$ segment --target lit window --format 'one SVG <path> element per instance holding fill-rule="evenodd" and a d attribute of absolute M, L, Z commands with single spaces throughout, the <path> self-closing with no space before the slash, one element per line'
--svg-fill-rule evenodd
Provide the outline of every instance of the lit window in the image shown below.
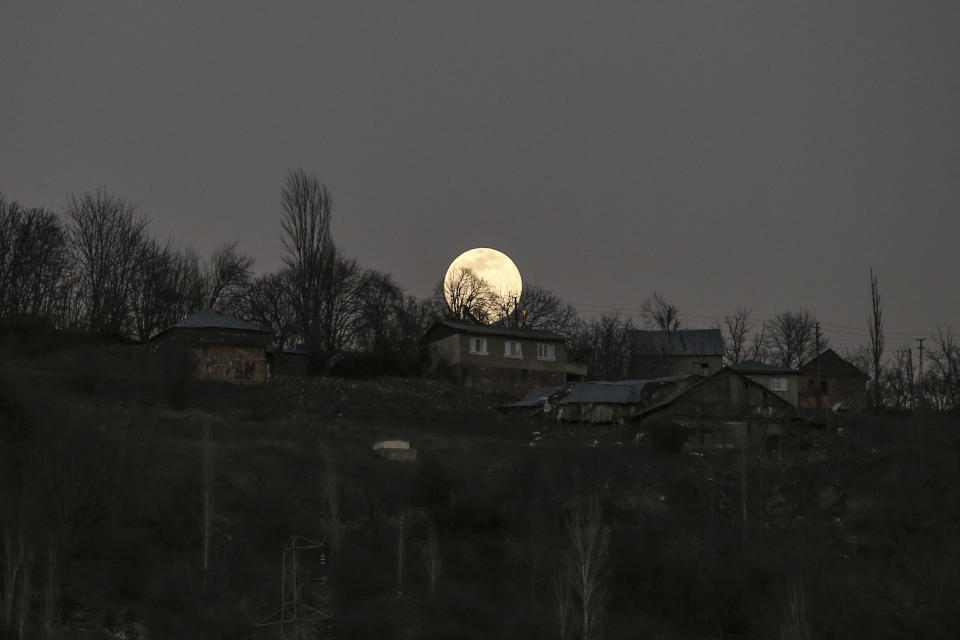
<path fill-rule="evenodd" d="M 522 358 L 522 347 L 520 341 L 508 341 L 510 340 L 504 342 L 504 353 L 505 357 L 518 358 Z"/>
<path fill-rule="evenodd" d="M 480 337 L 471 337 L 469 340 L 469 351 L 471 354 L 482 355 L 487 355 L 487 339 Z"/>
<path fill-rule="evenodd" d="M 537 346 L 537 358 L 541 360 L 556 360 L 555 351 L 555 345 L 551 344 L 547 344 L 539 343 Z"/>
<path fill-rule="evenodd" d="M 772 391 L 780 392 L 784 392 L 788 391 L 788 384 L 786 378 L 770 378 L 768 381 L 768 389 Z"/>

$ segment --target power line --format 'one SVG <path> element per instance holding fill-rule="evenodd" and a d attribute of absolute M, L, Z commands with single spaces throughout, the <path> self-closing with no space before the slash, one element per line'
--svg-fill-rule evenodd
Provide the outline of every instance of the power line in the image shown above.
<path fill-rule="evenodd" d="M 644 313 L 639 309 L 602 304 L 581 302 L 569 302 L 570 306 L 590 312 L 614 312 L 633 317 L 643 317 Z M 835 323 L 821 322 L 822 328 L 828 328 L 833 332 L 853 332 L 860 336 L 869 336 L 869 329 L 865 327 L 859 327 Z M 719 323 L 723 322 L 727 316 L 685 312 L 681 312 L 677 316 L 684 320 L 707 321 Z M 901 330 L 885 329 L 884 333 L 892 337 L 913 338 L 918 334 L 929 334 L 933 331 Z M 771 322 L 773 318 L 751 318 L 756 323 Z"/>

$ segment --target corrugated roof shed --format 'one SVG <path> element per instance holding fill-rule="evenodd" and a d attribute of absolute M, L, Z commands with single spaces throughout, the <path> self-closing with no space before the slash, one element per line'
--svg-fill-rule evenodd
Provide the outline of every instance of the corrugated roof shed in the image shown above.
<path fill-rule="evenodd" d="M 637 330 L 631 331 L 631 339 L 634 355 L 679 356 L 722 356 L 724 352 L 724 345 L 720 329 L 679 330 L 667 331 Z"/>
<path fill-rule="evenodd" d="M 547 398 L 561 390 L 564 386 L 557 386 L 555 387 L 540 388 L 530 392 L 519 401 L 508 405 L 510 407 L 530 407 L 539 406 Z"/>
<path fill-rule="evenodd" d="M 515 407 L 539 406 L 545 398 L 566 390 L 561 400 L 557 400 L 558 404 L 637 404 L 650 401 L 643 396 L 648 389 L 655 389 L 662 385 L 691 379 L 692 376 L 684 375 L 645 380 L 595 381 L 578 382 L 556 387 L 541 388 L 528 393 L 522 400 L 506 406 Z"/>
<path fill-rule="evenodd" d="M 569 394 L 563 399 L 562 404 L 596 403 L 619 404 L 629 404 L 641 401 L 641 393 L 646 381 L 642 380 L 631 380 L 627 381 L 603 382 L 596 381 L 574 383 Z"/>

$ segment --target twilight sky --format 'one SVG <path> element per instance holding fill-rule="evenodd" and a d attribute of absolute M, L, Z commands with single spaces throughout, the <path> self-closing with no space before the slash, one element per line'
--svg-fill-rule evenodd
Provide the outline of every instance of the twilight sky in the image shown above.
<path fill-rule="evenodd" d="M 141 205 L 156 236 L 171 236 L 205 254 L 232 239 L 266 271 L 280 264 L 279 193 L 286 171 L 301 166 L 332 189 L 334 241 L 366 266 L 390 271 L 411 294 L 427 295 L 455 256 L 472 247 L 494 247 L 511 256 L 527 282 L 547 286 L 583 311 L 635 311 L 654 289 L 679 307 L 687 327 L 705 326 L 740 305 L 753 306 L 755 319 L 806 306 L 824 321 L 826 334 L 838 348 L 866 341 L 869 267 L 879 274 L 891 347 L 941 325 L 960 330 L 958 191 L 960 187 L 960 4 L 956 0 L 815 2 L 638 0 L 593 6 L 568 0 L 544 2 L 320 2 L 9 2 L 0 7 L 0 192 L 27 205 L 62 210 L 68 195 L 101 186 Z"/>

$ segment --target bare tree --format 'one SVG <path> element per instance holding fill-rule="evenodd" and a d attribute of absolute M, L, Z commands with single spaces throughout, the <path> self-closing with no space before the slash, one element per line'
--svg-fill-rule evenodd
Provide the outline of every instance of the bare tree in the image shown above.
<path fill-rule="evenodd" d="M 54 213 L 38 209 L 25 209 L 14 201 L 7 201 L 0 192 L 0 319 L 17 315 L 29 315 L 51 320 L 59 324 L 58 304 L 62 297 L 66 265 L 66 238 L 58 217 Z"/>
<path fill-rule="evenodd" d="M 925 368 L 924 377 L 922 383 L 924 398 L 937 409 L 948 410 L 960 408 L 960 347 L 955 340 L 950 327 L 944 329 L 938 327 L 932 338 L 935 347 L 929 350 L 929 366 Z"/>
<path fill-rule="evenodd" d="M 68 246 L 73 268 L 79 279 L 84 326 L 90 331 L 117 335 L 123 332 L 126 324 L 131 292 L 137 269 L 145 251 L 145 232 L 148 222 L 145 217 L 137 213 L 137 208 L 102 188 L 85 193 L 80 197 L 71 196 L 66 209 Z"/>
<path fill-rule="evenodd" d="M 554 575 L 553 582 L 553 601 L 558 623 L 560 640 L 567 640 L 573 637 L 573 626 L 574 606 L 573 595 L 570 583 L 566 574 L 564 567 L 560 567 Z"/>
<path fill-rule="evenodd" d="M 630 333 L 633 329 L 632 319 L 615 314 L 609 315 L 605 314 L 588 322 L 581 323 L 574 333 L 569 345 L 570 359 L 587 363 L 589 372 L 592 377 L 602 379 L 621 379 L 626 376 L 630 359 L 631 349 Z"/>
<path fill-rule="evenodd" d="M 428 519 L 425 545 L 423 555 L 424 567 L 429 583 L 429 596 L 431 600 L 436 600 L 438 586 L 443 567 L 442 556 L 436 524 L 432 519 Z"/>
<path fill-rule="evenodd" d="M 397 350 L 408 357 L 416 355 L 420 348 L 420 339 L 436 318 L 436 306 L 428 299 L 419 299 L 413 296 L 407 296 L 401 301 L 396 310 Z"/>
<path fill-rule="evenodd" d="M 489 324 L 497 319 L 497 300 L 492 288 L 489 283 L 472 270 L 467 268 L 462 268 L 457 270 L 436 287 L 435 296 L 438 308 L 447 309 L 441 314 L 453 320 L 483 324 Z"/>
<path fill-rule="evenodd" d="M 320 451 L 320 471 L 321 475 L 320 490 L 322 506 L 325 521 L 326 537 L 335 559 L 340 551 L 345 530 L 340 511 L 340 475 L 333 455 L 325 449 Z"/>
<path fill-rule="evenodd" d="M 323 338 L 321 344 L 328 359 L 332 359 L 344 350 L 355 345 L 360 331 L 361 317 L 360 289 L 363 275 L 363 270 L 355 259 L 344 257 L 334 250 L 332 258 L 324 273 L 321 303 L 320 332 Z"/>
<path fill-rule="evenodd" d="M 426 517 L 422 510 L 406 507 L 401 509 L 396 518 L 398 530 L 397 531 L 397 595 L 403 596 L 406 574 L 406 555 L 407 541 L 411 528 Z"/>
<path fill-rule="evenodd" d="M 564 523 L 570 544 L 570 550 L 566 558 L 564 571 L 576 602 L 578 631 L 582 640 L 591 640 L 602 636 L 603 617 L 608 597 L 607 585 L 609 538 L 609 531 L 602 523 L 602 510 L 598 495 L 593 494 L 573 500 L 564 514 Z"/>
<path fill-rule="evenodd" d="M 641 312 L 647 327 L 651 329 L 659 329 L 667 332 L 679 329 L 681 325 L 679 318 L 679 311 L 676 306 L 667 302 L 663 295 L 659 292 L 655 292 L 643 302 L 641 306 Z"/>
<path fill-rule="evenodd" d="M 322 345 L 324 341 L 322 325 L 324 280 L 332 268 L 334 250 L 330 229 L 332 214 L 332 202 L 328 189 L 315 178 L 298 169 L 289 173 L 281 192 L 281 205 L 283 210 L 281 225 L 283 232 L 282 241 L 285 252 L 284 261 L 288 268 L 293 303 L 298 318 L 299 332 L 305 341 L 314 346 Z"/>
<path fill-rule="evenodd" d="M 912 356 L 912 351 L 905 347 L 895 350 L 892 360 L 883 370 L 882 391 L 894 408 L 898 410 L 913 406 L 913 382 L 914 378 Z"/>
<path fill-rule="evenodd" d="M 201 441 L 201 472 L 202 548 L 203 592 L 207 593 L 208 583 L 210 546 L 211 545 L 215 479 L 214 452 L 211 439 L 209 422 L 205 421 L 202 426 Z"/>
<path fill-rule="evenodd" d="M 397 328 L 396 317 L 403 300 L 403 290 L 389 274 L 374 270 L 367 270 L 361 275 L 358 287 L 360 346 L 368 351 L 383 352 L 393 349 L 396 345 L 395 333 Z"/>
<path fill-rule="evenodd" d="M 550 331 L 562 336 L 570 337 L 577 324 L 578 319 L 576 310 L 551 291 L 538 285 L 527 285 L 523 290 L 519 300 L 517 312 L 518 326 L 525 328 Z M 505 318 L 502 322 L 506 324 L 510 324 L 509 320 L 504 313 Z"/>
<path fill-rule="evenodd" d="M 787 586 L 786 598 L 782 606 L 781 618 L 778 631 L 780 640 L 812 640 L 813 634 L 810 623 L 805 591 L 803 584 L 798 581 Z"/>
<path fill-rule="evenodd" d="M 873 405 L 876 410 L 881 407 L 881 361 L 884 350 L 884 324 L 881 306 L 881 299 L 877 278 L 872 269 L 870 269 L 870 287 L 871 313 L 868 319 L 868 325 L 870 337 L 870 347 L 872 359 L 873 371 L 872 382 L 871 380 Z"/>
<path fill-rule="evenodd" d="M 255 278 L 245 287 L 239 302 L 239 313 L 243 317 L 271 333 L 275 344 L 280 351 L 292 346 L 298 337 L 302 340 L 303 336 L 299 332 L 299 323 L 291 280 L 290 268 L 285 268 L 275 273 L 262 275 Z"/>
<path fill-rule="evenodd" d="M 805 309 L 801 309 L 796 311 L 779 313 L 769 322 L 766 329 L 769 337 L 769 343 L 770 356 L 777 365 L 793 370 L 817 355 L 816 332 L 816 318 Z M 821 353 L 826 345 L 826 341 L 822 337 L 819 346 Z"/>
<path fill-rule="evenodd" d="M 237 242 L 231 242 L 218 247 L 213 253 L 205 270 L 205 275 L 207 294 L 206 307 L 217 310 L 232 309 L 241 293 L 251 279 L 251 268 L 254 262 L 253 258 L 237 251 Z"/>
<path fill-rule="evenodd" d="M 766 322 L 761 322 L 759 329 L 754 332 L 750 340 L 750 344 L 747 351 L 748 355 L 748 359 L 763 362 L 770 360 L 769 351 L 769 335 Z"/>
<path fill-rule="evenodd" d="M 752 309 L 740 306 L 730 315 L 725 316 L 722 327 L 718 324 L 717 328 L 722 331 L 724 346 L 724 360 L 729 366 L 746 360 L 750 350 L 749 339 L 752 326 L 750 319 Z"/>

